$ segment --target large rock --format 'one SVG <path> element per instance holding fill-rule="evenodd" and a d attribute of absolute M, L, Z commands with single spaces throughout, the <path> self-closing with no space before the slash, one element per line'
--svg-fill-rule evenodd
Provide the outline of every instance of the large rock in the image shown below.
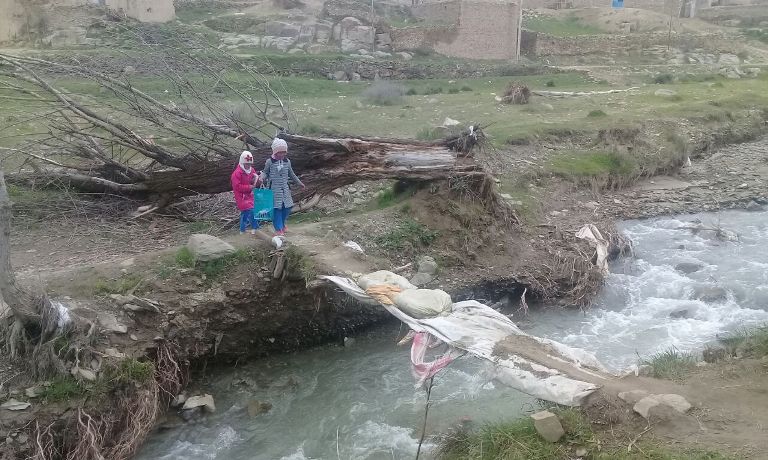
<path fill-rule="evenodd" d="M 216 409 L 213 397 L 207 393 L 203 395 L 190 397 L 185 401 L 182 409 L 187 410 L 194 409 L 200 407 L 209 412 L 215 412 Z"/>
<path fill-rule="evenodd" d="M 632 390 L 630 391 L 622 392 L 618 393 L 618 397 L 623 401 L 628 404 L 633 405 L 642 399 L 650 395 L 647 391 L 641 390 Z"/>
<path fill-rule="evenodd" d="M 272 408 L 272 404 L 268 402 L 264 402 L 255 400 L 248 401 L 247 411 L 250 416 L 253 417 L 269 412 Z"/>
<path fill-rule="evenodd" d="M 534 421 L 534 427 L 540 436 L 547 441 L 552 442 L 556 442 L 560 440 L 565 433 L 561 423 L 557 416 L 553 413 L 548 411 L 541 411 L 530 416 Z"/>
<path fill-rule="evenodd" d="M 435 277 L 434 275 L 425 273 L 417 273 L 408 281 L 413 285 L 421 287 L 434 281 Z"/>
<path fill-rule="evenodd" d="M 714 303 L 726 301 L 728 296 L 727 292 L 724 288 L 708 286 L 699 286 L 694 289 L 693 298 L 708 303 Z"/>
<path fill-rule="evenodd" d="M 236 251 L 232 245 L 220 239 L 210 235 L 204 234 L 194 234 L 190 236 L 187 245 L 188 249 L 191 251 L 197 261 L 205 262 L 219 259 L 232 254 Z"/>
<path fill-rule="evenodd" d="M 676 91 L 668 89 L 659 89 L 654 92 L 654 95 L 664 97 L 673 97 L 677 96 L 678 93 Z"/>
<path fill-rule="evenodd" d="M 659 395 L 652 395 L 642 398 L 634 405 L 633 410 L 646 419 L 650 417 L 652 410 L 657 406 L 662 405 L 670 407 L 680 414 L 684 414 L 690 410 L 692 406 L 684 397 L 676 394 L 661 394 Z"/>
<path fill-rule="evenodd" d="M 675 266 L 675 270 L 685 274 L 690 274 L 698 271 L 702 269 L 703 265 L 696 263 L 683 262 L 685 263 L 680 263 Z"/>
<path fill-rule="evenodd" d="M 375 27 L 362 25 L 361 21 L 353 17 L 346 17 L 340 23 L 339 37 L 341 44 L 341 50 L 344 52 L 352 52 L 361 48 L 368 49 L 372 48 L 375 38 Z"/>
<path fill-rule="evenodd" d="M 327 44 L 332 40 L 333 27 L 330 23 L 320 22 L 315 25 L 315 39 L 316 43 L 323 45 Z"/>
<path fill-rule="evenodd" d="M 301 26 L 299 34 L 297 38 L 297 43 L 310 43 L 314 41 L 316 32 L 316 25 L 312 24 L 307 24 Z"/>

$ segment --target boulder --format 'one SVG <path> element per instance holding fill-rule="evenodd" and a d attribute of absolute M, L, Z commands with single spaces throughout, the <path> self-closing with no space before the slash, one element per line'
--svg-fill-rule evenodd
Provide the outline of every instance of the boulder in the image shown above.
<path fill-rule="evenodd" d="M 647 420 L 650 416 L 653 409 L 657 406 L 662 405 L 670 407 L 680 414 L 684 414 L 691 409 L 692 405 L 682 396 L 675 394 L 661 394 L 659 395 L 652 395 L 642 398 L 634 405 L 633 410 Z"/>
<path fill-rule="evenodd" d="M 348 81 L 347 73 L 343 71 L 337 71 L 332 74 L 330 79 L 337 81 Z"/>
<path fill-rule="evenodd" d="M 683 262 L 685 263 L 680 263 L 675 266 L 675 270 L 685 274 L 690 274 L 698 271 L 702 269 L 703 265 L 696 263 Z"/>
<path fill-rule="evenodd" d="M 376 50 L 378 51 L 374 51 L 373 54 L 374 56 L 380 58 L 385 58 L 393 56 L 391 55 L 393 54 L 384 51 Z"/>
<path fill-rule="evenodd" d="M 216 409 L 213 397 L 207 393 L 203 395 L 190 397 L 184 403 L 182 409 L 187 410 L 194 409 L 200 407 L 209 412 L 215 412 Z"/>
<path fill-rule="evenodd" d="M 81 380 L 84 380 L 92 382 L 97 380 L 97 373 L 91 370 L 76 367 L 72 369 L 73 376 Z"/>
<path fill-rule="evenodd" d="M 332 38 L 332 33 L 333 27 L 330 25 L 321 23 L 315 24 L 315 33 L 314 40 L 316 43 L 324 45 L 329 43 Z"/>
<path fill-rule="evenodd" d="M 694 289 L 693 298 L 701 301 L 707 303 L 714 303 L 721 302 L 727 300 L 728 295 L 727 292 L 724 288 L 708 286 L 699 286 Z"/>
<path fill-rule="evenodd" d="M 547 411 L 541 411 L 530 416 L 534 421 L 534 426 L 538 434 L 545 440 L 553 443 L 559 441 L 565 433 L 565 432 L 559 419 L 554 413 Z"/>
<path fill-rule="evenodd" d="M 392 40 L 390 34 L 388 33 L 378 33 L 380 34 L 376 34 L 376 41 L 377 45 L 382 46 L 388 46 L 392 44 Z"/>
<path fill-rule="evenodd" d="M 323 44 L 317 43 L 309 44 L 306 48 L 306 52 L 313 55 L 325 53 L 329 53 L 337 51 L 337 49 L 331 46 Z"/>
<path fill-rule="evenodd" d="M 188 399 L 185 393 L 181 393 L 175 397 L 174 398 L 170 403 L 170 407 L 174 408 L 184 405 L 187 400 Z"/>
<path fill-rule="evenodd" d="M 413 57 L 413 55 L 407 52 L 398 52 L 394 54 L 407 61 L 408 61 L 412 59 Z"/>
<path fill-rule="evenodd" d="M 105 329 L 109 331 L 114 333 L 123 334 L 127 333 L 128 329 L 125 325 L 121 324 L 117 319 L 115 315 L 109 312 L 99 312 L 97 315 L 97 320 L 100 325 Z"/>
<path fill-rule="evenodd" d="M 187 246 L 194 256 L 196 260 L 204 262 L 209 261 L 216 260 L 235 253 L 235 248 L 230 244 L 220 239 L 210 235 L 204 234 L 192 234 L 188 241 Z"/>
<path fill-rule="evenodd" d="M 368 49 L 372 48 L 375 38 L 375 27 L 362 25 L 361 21 L 352 17 L 348 17 L 343 19 L 340 23 L 339 39 L 341 43 L 341 50 L 344 52 L 352 52 L 361 48 Z"/>

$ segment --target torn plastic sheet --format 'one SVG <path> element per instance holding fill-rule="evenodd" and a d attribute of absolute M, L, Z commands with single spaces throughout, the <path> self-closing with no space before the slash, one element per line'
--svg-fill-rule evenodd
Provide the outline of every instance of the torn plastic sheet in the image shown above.
<path fill-rule="evenodd" d="M 596 263 L 599 267 L 606 276 L 609 272 L 608 261 L 608 251 L 609 245 L 595 225 L 591 224 L 586 224 L 574 235 L 578 238 L 588 240 L 595 248 L 597 255 L 597 259 Z"/>
<path fill-rule="evenodd" d="M 349 295 L 365 303 L 381 305 L 391 314 L 406 324 L 416 333 L 427 333 L 452 347 L 493 363 L 496 380 L 538 398 L 569 406 L 579 406 L 585 397 L 596 390 L 611 377 L 605 369 L 591 353 L 550 340 L 528 335 L 518 328 L 509 318 L 474 300 L 454 303 L 449 315 L 420 319 L 411 317 L 392 305 L 379 304 L 369 296 L 351 279 L 334 276 L 324 276 Z"/>

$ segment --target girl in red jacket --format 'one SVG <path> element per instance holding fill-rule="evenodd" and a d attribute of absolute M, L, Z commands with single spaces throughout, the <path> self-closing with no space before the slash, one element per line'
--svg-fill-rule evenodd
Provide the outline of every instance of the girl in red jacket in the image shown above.
<path fill-rule="evenodd" d="M 259 186 L 260 181 L 258 172 L 253 167 L 253 155 L 248 151 L 243 151 L 240 157 L 239 164 L 233 172 L 231 176 L 231 182 L 237 206 L 241 212 L 240 221 L 240 234 L 244 234 L 249 223 L 253 235 L 260 226 L 254 214 L 254 198 L 253 189 Z"/>

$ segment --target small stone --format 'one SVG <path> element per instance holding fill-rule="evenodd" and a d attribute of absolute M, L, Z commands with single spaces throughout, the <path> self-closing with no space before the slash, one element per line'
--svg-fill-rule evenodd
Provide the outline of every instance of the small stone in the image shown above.
<path fill-rule="evenodd" d="M 129 338 L 134 341 L 138 341 L 138 339 L 136 335 L 132 334 L 130 334 Z"/>
<path fill-rule="evenodd" d="M 585 448 L 578 448 L 577 450 L 576 448 L 575 455 L 578 457 L 586 457 L 588 454 L 588 450 Z"/>
<path fill-rule="evenodd" d="M 124 358 L 127 356 L 123 353 L 118 351 L 117 349 L 113 348 L 107 348 L 104 350 L 104 354 L 108 357 L 110 357 L 120 359 Z"/>
<path fill-rule="evenodd" d="M 204 409 L 209 412 L 215 412 L 216 409 L 213 397 L 207 393 L 203 395 L 190 397 L 184 403 L 183 410 L 193 409 L 199 407 L 205 408 Z"/>
<path fill-rule="evenodd" d="M 677 96 L 678 93 L 676 91 L 668 89 L 659 89 L 654 92 L 654 95 L 658 96 L 667 97 L 672 97 Z"/>
<path fill-rule="evenodd" d="M 29 398 L 35 398 L 39 397 L 43 390 L 44 389 L 40 386 L 34 386 L 36 387 L 31 387 L 26 389 L 25 391 L 25 395 Z"/>
<path fill-rule="evenodd" d="M 650 395 L 648 392 L 643 390 L 632 390 L 630 391 L 622 392 L 618 393 L 618 397 L 623 401 L 631 405 L 635 404 L 642 399 Z"/>
<path fill-rule="evenodd" d="M 536 430 L 541 437 L 546 440 L 553 443 L 559 441 L 565 433 L 565 432 L 559 419 L 554 413 L 547 411 L 541 411 L 530 416 L 534 421 L 534 425 Z"/>
<path fill-rule="evenodd" d="M 1 405 L 0 404 L 0 408 L 12 411 L 17 411 L 24 410 L 28 409 L 31 405 L 30 403 L 26 402 L 17 401 L 16 399 L 12 398 L 6 402 Z"/>
<path fill-rule="evenodd" d="M 83 380 L 92 381 L 96 381 L 98 375 L 94 371 L 77 367 L 73 369 L 73 375 L 78 378 Z"/>
<path fill-rule="evenodd" d="M 254 400 L 250 400 L 248 404 L 247 409 L 248 414 L 252 417 L 254 417 L 268 412 L 273 408 L 271 403 Z"/>
<path fill-rule="evenodd" d="M 354 345 L 356 339 L 348 337 L 344 337 L 343 343 L 344 347 L 350 347 Z"/>
<path fill-rule="evenodd" d="M 418 261 L 417 267 L 419 273 L 431 274 L 432 275 L 436 273 L 438 269 L 438 265 L 434 258 L 429 256 L 422 256 Z"/>

